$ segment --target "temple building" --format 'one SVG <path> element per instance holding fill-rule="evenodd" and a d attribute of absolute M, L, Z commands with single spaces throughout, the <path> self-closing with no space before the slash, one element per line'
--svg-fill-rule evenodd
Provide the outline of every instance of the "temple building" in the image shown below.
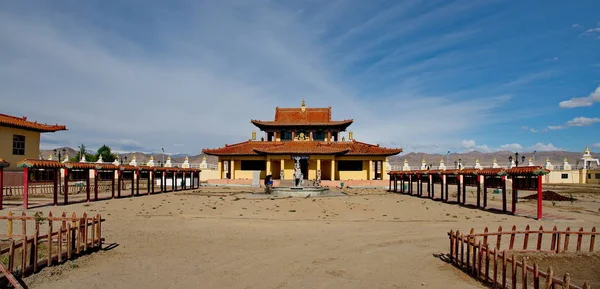
<path fill-rule="evenodd" d="M 18 117 L 0 113 L 0 158 L 11 164 L 7 169 L 9 171 L 22 171 L 17 168 L 17 163 L 25 159 L 36 159 L 40 158 L 39 154 L 40 138 L 41 133 L 47 133 L 67 130 L 66 126 L 55 124 L 47 124 L 29 120 L 25 117 Z"/>
<path fill-rule="evenodd" d="M 353 120 L 331 120 L 331 107 L 323 108 L 307 108 L 303 100 L 300 108 L 282 108 L 276 107 L 274 121 L 250 120 L 254 125 L 264 132 L 264 136 L 258 141 L 254 130 L 250 140 L 235 144 L 228 144 L 223 147 L 214 149 L 203 149 L 204 154 L 218 156 L 218 171 L 222 179 L 252 179 L 259 171 L 261 179 L 270 174 L 275 179 L 282 179 L 289 180 L 293 179 L 295 167 L 299 166 L 304 179 L 313 180 L 365 180 L 382 179 L 387 177 L 387 157 L 401 153 L 403 149 L 395 148 L 387 148 L 357 141 L 353 137 L 353 133 L 349 131 L 347 140 L 339 135 L 353 123 Z"/>

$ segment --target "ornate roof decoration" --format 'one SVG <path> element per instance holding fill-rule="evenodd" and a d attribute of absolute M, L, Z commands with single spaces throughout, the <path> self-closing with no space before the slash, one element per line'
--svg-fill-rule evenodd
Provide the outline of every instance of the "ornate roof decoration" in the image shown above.
<path fill-rule="evenodd" d="M 5 168 L 10 166 L 10 163 L 6 161 L 2 158 L 0 158 L 0 168 Z"/>
<path fill-rule="evenodd" d="M 40 132 L 54 132 L 63 130 L 67 130 L 66 126 L 57 124 L 53 125 L 48 124 L 28 121 L 26 116 L 21 117 L 17 117 L 4 114 L 0 114 L 0 126 L 7 126 L 25 129 L 28 130 Z"/>
<path fill-rule="evenodd" d="M 302 106 L 299 108 L 282 108 L 276 107 L 275 116 L 274 120 L 272 121 L 250 120 L 253 124 L 260 128 L 278 126 L 340 126 L 344 130 L 354 121 L 351 119 L 347 120 L 335 121 L 331 119 L 331 107 L 323 108 L 306 108 L 303 100 Z"/>

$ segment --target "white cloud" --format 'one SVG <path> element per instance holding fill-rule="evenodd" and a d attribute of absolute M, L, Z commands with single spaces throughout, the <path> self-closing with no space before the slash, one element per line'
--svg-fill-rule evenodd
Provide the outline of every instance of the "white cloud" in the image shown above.
<path fill-rule="evenodd" d="M 548 126 L 547 129 L 552 130 L 558 130 L 565 129 L 569 127 L 576 127 L 587 126 L 600 122 L 600 118 L 577 117 L 567 122 L 563 125 L 553 126 Z"/>
<path fill-rule="evenodd" d="M 598 143 L 592 144 L 592 147 L 596 148 L 600 148 L 600 142 Z"/>
<path fill-rule="evenodd" d="M 542 143 L 538 143 L 529 148 L 531 149 L 529 150 L 544 151 L 556 151 L 561 150 L 560 148 L 556 147 L 551 143 L 546 144 Z"/>
<path fill-rule="evenodd" d="M 572 27 L 574 28 L 581 27 L 581 25 L 576 23 L 577 24 L 573 24 Z"/>
<path fill-rule="evenodd" d="M 507 144 L 501 145 L 499 150 L 507 150 L 512 151 L 517 150 L 522 150 L 523 148 L 520 144 L 516 143 L 511 143 L 513 144 Z"/>
<path fill-rule="evenodd" d="M 530 132 L 535 133 L 539 132 L 538 131 L 538 130 L 532 128 L 531 127 Z"/>
<path fill-rule="evenodd" d="M 521 128 L 522 130 L 526 130 L 530 128 L 527 126 L 522 126 Z"/>
<path fill-rule="evenodd" d="M 596 102 L 600 102 L 600 86 L 596 88 L 594 92 L 590 93 L 590 95 L 586 97 L 579 97 L 573 98 L 569 100 L 560 102 L 559 107 L 563 108 L 567 108 L 584 107 L 591 106 Z"/>
<path fill-rule="evenodd" d="M 600 122 L 600 118 L 593 118 L 581 117 L 577 117 L 567 122 L 566 125 L 571 126 L 587 126 L 596 123 Z"/>

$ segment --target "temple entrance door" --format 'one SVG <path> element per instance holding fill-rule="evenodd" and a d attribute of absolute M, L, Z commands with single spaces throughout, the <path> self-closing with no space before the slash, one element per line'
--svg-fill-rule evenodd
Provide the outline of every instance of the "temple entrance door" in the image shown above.
<path fill-rule="evenodd" d="M 303 175 L 304 179 L 308 179 L 309 173 L 308 169 L 309 167 L 308 160 L 306 159 L 301 159 L 300 161 L 300 165 L 301 171 Z"/>

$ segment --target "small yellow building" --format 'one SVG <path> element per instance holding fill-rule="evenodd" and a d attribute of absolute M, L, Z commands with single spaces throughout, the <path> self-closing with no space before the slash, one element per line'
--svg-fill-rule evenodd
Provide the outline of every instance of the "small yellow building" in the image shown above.
<path fill-rule="evenodd" d="M 331 107 L 325 108 L 306 108 L 303 100 L 301 108 L 276 108 L 274 121 L 251 120 L 252 123 L 266 134 L 260 140 L 256 140 L 256 133 L 253 131 L 251 140 L 214 149 L 204 149 L 203 154 L 219 156 L 218 168 L 220 177 L 224 179 L 252 179 L 256 171 L 260 171 L 260 178 L 270 175 L 275 179 L 281 179 L 292 180 L 295 170 L 300 169 L 304 179 L 313 180 L 317 179 L 326 180 L 363 180 L 382 179 L 387 176 L 386 167 L 386 157 L 403 152 L 398 148 L 387 148 L 354 140 L 352 132 L 349 132 L 349 139 L 340 138 L 340 132 L 344 131 L 352 124 L 353 120 L 347 120 L 335 121 L 331 119 Z"/>
<path fill-rule="evenodd" d="M 28 158 L 33 159 L 39 158 L 40 133 L 61 131 L 68 129 L 63 125 L 49 125 L 27 120 L 27 117 L 17 117 L 4 114 L 0 114 L 0 157 L 10 163 L 10 166 L 5 170 L 12 171 L 20 170 L 15 166 L 18 162 Z"/>

